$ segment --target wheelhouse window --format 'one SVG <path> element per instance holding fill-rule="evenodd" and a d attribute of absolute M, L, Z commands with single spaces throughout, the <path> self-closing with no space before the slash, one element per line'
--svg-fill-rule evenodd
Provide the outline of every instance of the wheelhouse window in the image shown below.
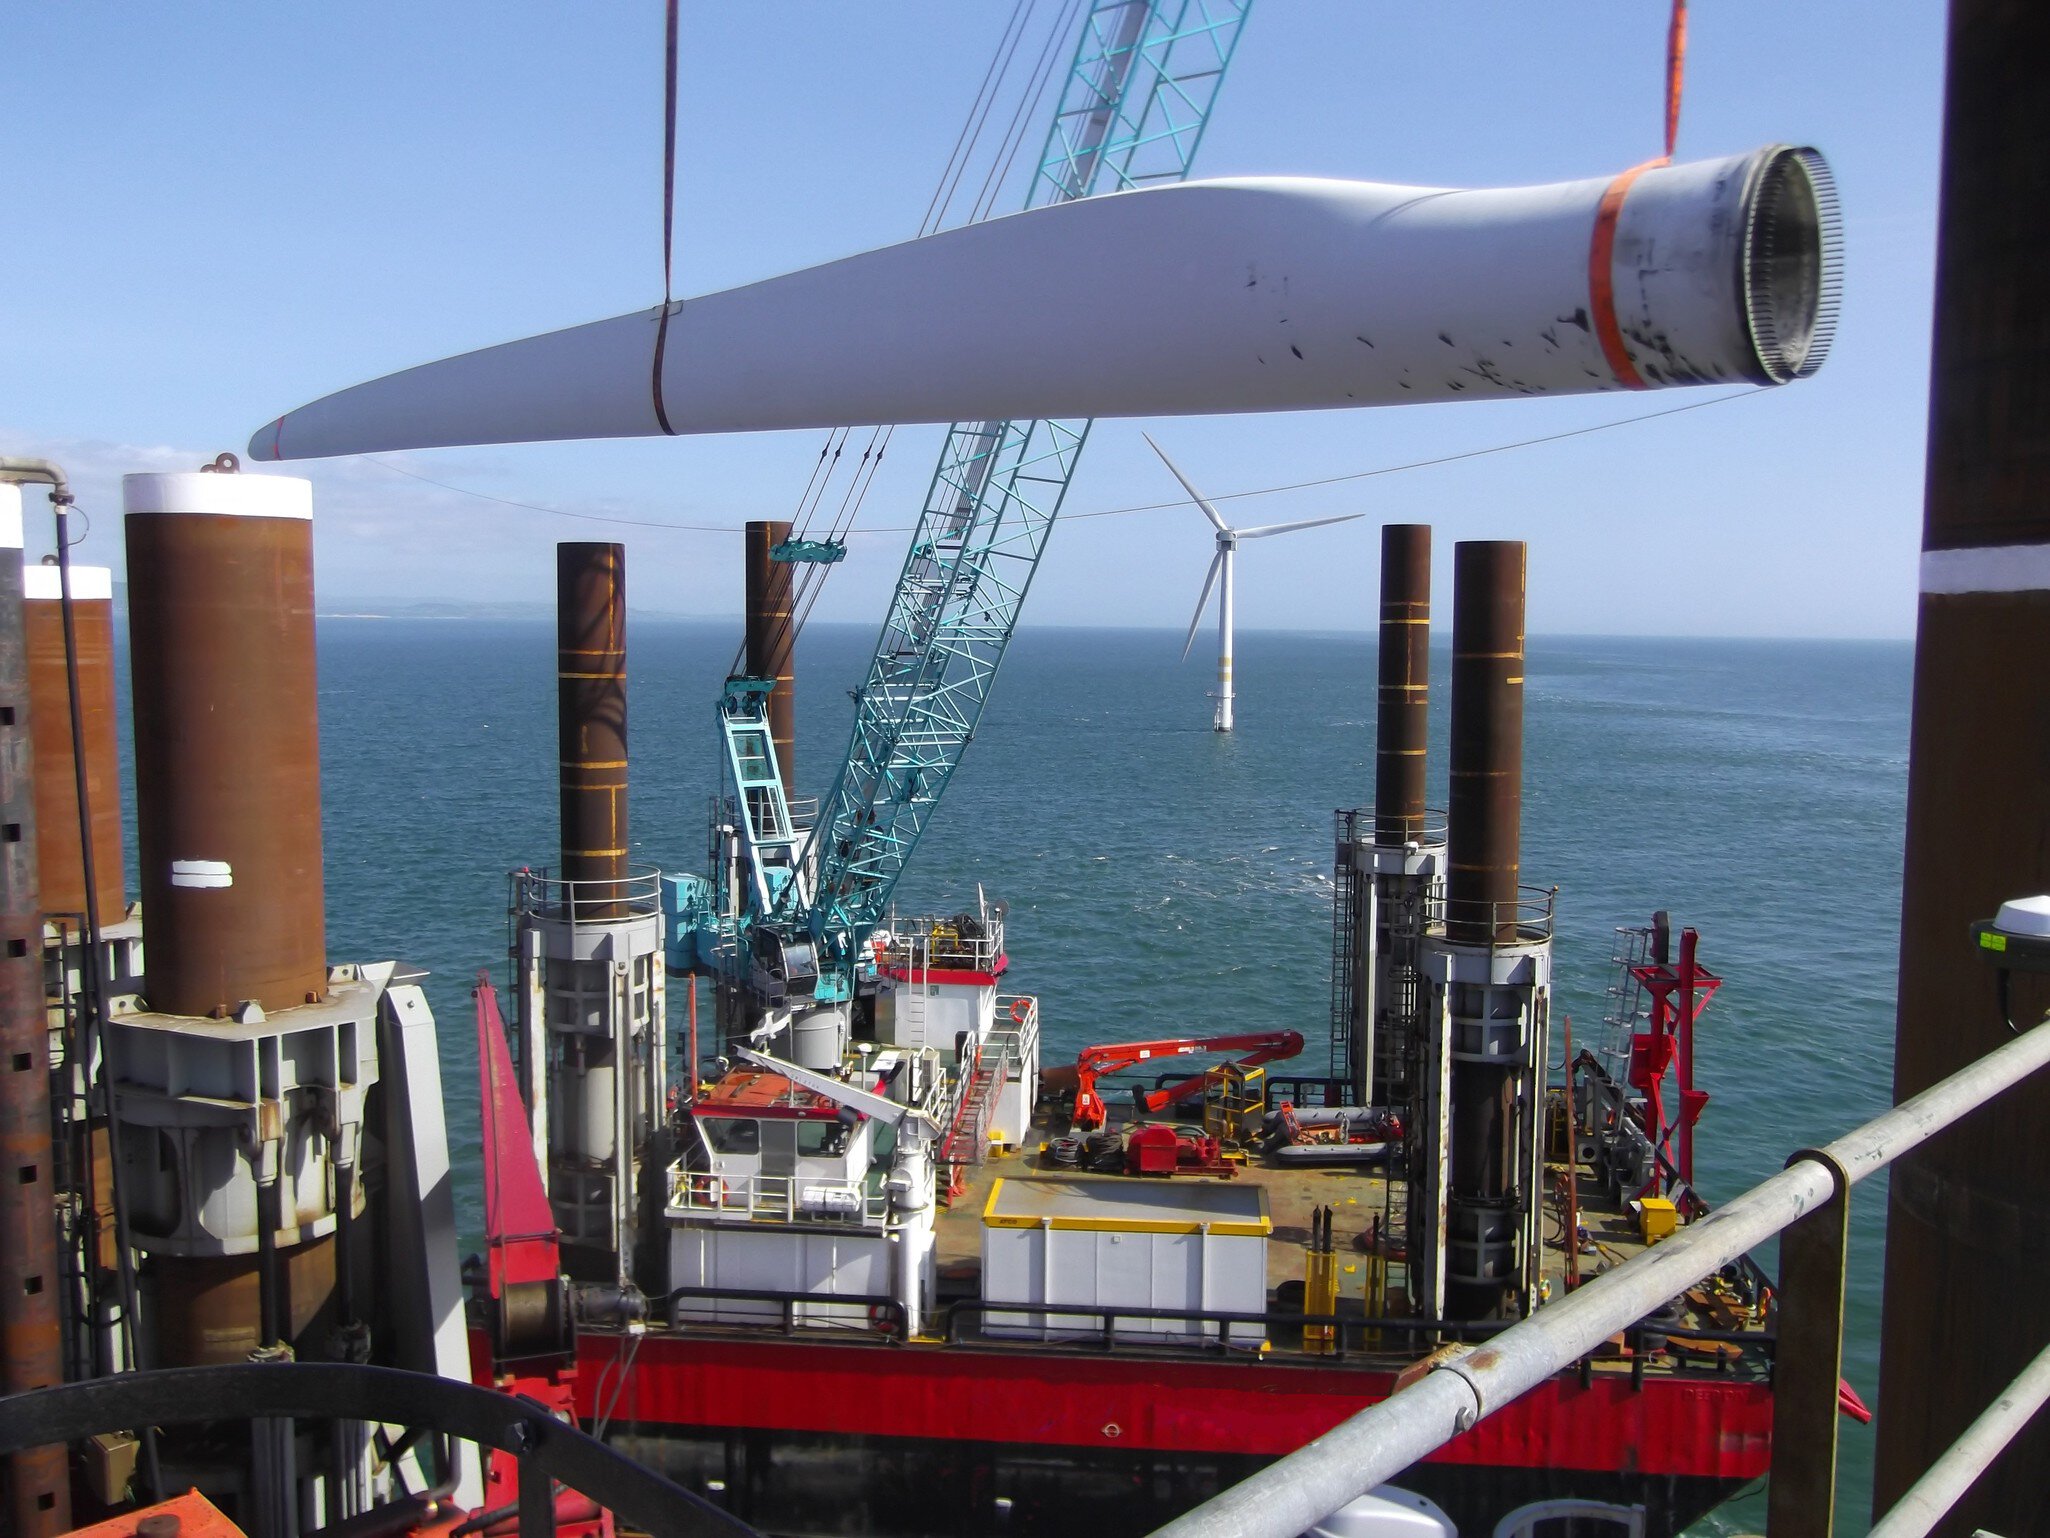
<path fill-rule="evenodd" d="M 714 1116 L 700 1118 L 706 1137 L 715 1153 L 726 1155 L 754 1155 L 759 1153 L 761 1147 L 760 1122 L 751 1118 Z"/>

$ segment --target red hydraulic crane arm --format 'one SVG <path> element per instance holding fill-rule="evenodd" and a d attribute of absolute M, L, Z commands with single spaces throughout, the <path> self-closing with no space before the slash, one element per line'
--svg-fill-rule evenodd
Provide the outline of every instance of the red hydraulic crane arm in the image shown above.
<path fill-rule="evenodd" d="M 1299 1032 L 1289 1030 L 1221 1035 L 1213 1037 L 1099 1045 L 1086 1048 L 1078 1055 L 1076 1066 L 1075 1125 L 1086 1127 L 1101 1126 L 1108 1115 L 1096 1089 L 1098 1078 L 1155 1059 L 1215 1052 L 1241 1051 L 1245 1054 L 1234 1061 L 1237 1067 L 1248 1067 L 1296 1056 L 1303 1050 L 1304 1039 Z M 1207 1076 L 1198 1074 L 1177 1083 L 1143 1093 L 1147 1109 L 1155 1112 L 1199 1092 Z"/>

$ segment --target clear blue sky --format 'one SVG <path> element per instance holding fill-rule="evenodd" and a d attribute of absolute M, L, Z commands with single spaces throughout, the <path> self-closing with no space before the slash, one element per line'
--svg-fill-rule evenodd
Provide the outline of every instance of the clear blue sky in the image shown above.
<path fill-rule="evenodd" d="M 0 287 L 0 451 L 53 454 L 73 468 L 95 526 L 85 556 L 119 566 L 118 474 L 195 466 L 283 410 L 357 380 L 446 354 L 642 306 L 659 298 L 660 2 L 10 6 L 12 86 L 1 108 L 13 200 Z M 1250 547 L 1240 569 L 1242 627 L 1362 628 L 1372 625 L 1378 522 L 1435 523 L 1442 585 L 1456 538 L 1529 538 L 1535 632 L 1896 636 L 1911 634 L 1921 492 L 1944 8 L 1934 0 L 1694 0 L 1682 159 L 1809 141 L 1831 156 L 1846 207 L 1847 293 L 1838 345 L 1819 378 L 1778 392 L 1538 448 L 1234 504 L 1245 523 L 1364 511 L 1365 521 Z M 1513 4 L 1258 0 L 1196 171 L 1200 174 L 1310 174 L 1441 185 L 1517 184 L 1613 173 L 1659 150 L 1664 2 Z M 716 6 L 684 0 L 678 293 L 713 290 L 907 237 L 915 228 L 1011 6 L 997 1 Z M 564 520 L 443 491 L 369 463 L 314 463 L 322 607 L 368 598 L 546 598 L 557 538 L 625 538 L 636 605 L 690 613 L 738 613 L 738 534 L 669 532 Z M 1704 397 L 1695 393 L 1100 425 L 1068 505 L 1073 513 L 1170 500 L 1176 489 L 1140 441 L 1149 429 L 1213 495 L 1339 475 L 1580 427 Z M 441 451 L 391 457 L 415 472 L 504 498 L 637 519 L 727 525 L 791 512 L 823 437 L 804 434 Z M 1069 522 L 1056 530 L 1026 623 L 1184 625 L 1211 551 L 1201 515 L 1187 507 Z M 858 538 L 818 617 L 877 622 L 904 536 Z M 900 430 L 861 522 L 894 529 L 916 512 L 941 433 Z M 1037 0 L 1035 38 L 1058 6 Z"/>

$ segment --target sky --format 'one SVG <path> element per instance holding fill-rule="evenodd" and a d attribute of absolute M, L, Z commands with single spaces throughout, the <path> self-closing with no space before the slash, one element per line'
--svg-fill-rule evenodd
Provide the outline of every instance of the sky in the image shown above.
<path fill-rule="evenodd" d="M 283 411 L 353 382 L 459 351 L 647 306 L 660 299 L 662 1 L 153 5 L 0 1 L 17 70 L 0 115 L 13 198 L 0 278 L 0 453 L 49 455 L 67 466 L 92 526 L 79 558 L 120 567 L 119 475 L 197 467 Z M 1529 540 L 1532 633 L 1890 637 L 1912 635 L 1921 504 L 1943 41 L 1937 0 L 1694 0 L 1678 159 L 1707 158 L 1779 142 L 1815 144 L 1831 159 L 1845 207 L 1846 294 L 1834 353 L 1815 379 L 1718 403 L 1712 390 L 1098 424 L 1031 595 L 1024 624 L 1186 626 L 1213 549 L 1208 528 L 1140 438 L 1149 431 L 1211 497 L 1330 480 L 1222 504 L 1244 524 L 1365 513 L 1363 520 L 1249 546 L 1238 565 L 1241 628 L 1371 629 L 1380 522 L 1435 525 L 1439 604 L 1448 605 L 1453 540 Z M 1256 0 L 1195 169 L 1201 175 L 1300 174 L 1443 186 L 1515 185 L 1614 174 L 1661 149 L 1665 0 L 1407 4 L 1381 0 Z M 915 232 L 1011 10 L 1010 0 L 750 5 L 683 0 L 675 292 L 709 292 L 907 238 Z M 546 602 L 560 539 L 623 539 L 637 609 L 738 616 L 743 522 L 793 513 L 825 436 L 804 432 L 425 451 L 291 466 L 314 481 L 321 608 L 439 600 Z M 943 434 L 932 426 L 898 430 L 815 618 L 878 624 Z M 1421 469 L 1393 469 L 1700 403 L 1702 408 Z M 1035 48 L 1060 0 L 1024 0 Z"/>

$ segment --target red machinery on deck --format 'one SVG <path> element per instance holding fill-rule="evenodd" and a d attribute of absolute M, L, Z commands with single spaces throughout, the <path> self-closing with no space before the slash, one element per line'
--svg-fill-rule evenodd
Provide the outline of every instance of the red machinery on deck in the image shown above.
<path fill-rule="evenodd" d="M 1246 1068 L 1294 1057 L 1302 1051 L 1305 1040 L 1298 1031 L 1281 1031 L 1229 1034 L 1216 1037 L 1099 1045 L 1085 1048 L 1078 1056 L 1074 1071 L 1075 1106 L 1073 1124 L 1079 1131 L 1102 1127 L 1108 1111 L 1097 1092 L 1098 1078 L 1156 1059 L 1213 1052 L 1246 1051 L 1232 1066 Z M 1139 1103 L 1147 1112 L 1158 1112 L 1201 1093 L 1208 1075 L 1199 1073 L 1176 1083 L 1138 1092 Z M 1049 1088 L 1066 1088 L 1059 1081 L 1067 1076 L 1055 1072 L 1048 1081 Z"/>
<path fill-rule="evenodd" d="M 478 1045 L 483 1091 L 485 1250 L 489 1304 L 488 1373 L 477 1376 L 507 1393 L 540 1402 L 563 1420 L 574 1419 L 577 1371 L 574 1332 L 562 1269 L 556 1222 L 535 1154 L 494 988 L 481 972 L 476 989 Z M 489 1459 L 484 1510 L 472 1521 L 485 1538 L 517 1531 L 518 1459 L 495 1450 Z M 556 1493 L 555 1530 L 562 1538 L 613 1538 L 613 1518 L 587 1497 L 565 1489 Z M 478 1342 L 473 1341 L 473 1370 L 488 1364 L 476 1361 Z"/>
<path fill-rule="evenodd" d="M 1633 1035 L 1628 1073 L 1630 1086 L 1644 1095 L 1645 1130 L 1658 1154 L 1657 1165 L 1674 1165 L 1691 1202 L 1694 1179 L 1693 1129 L 1710 1097 L 1694 1085 L 1694 1026 L 1721 982 L 1720 977 L 1697 962 L 1698 933 L 1690 927 L 1681 932 L 1677 966 L 1665 960 L 1663 950 L 1651 961 L 1629 969 L 1652 1001 L 1650 1031 Z M 1664 1097 L 1664 1078 L 1671 1068 L 1677 1068 L 1678 1107 L 1669 1114 Z M 1652 1185 L 1661 1183 L 1656 1164 Z"/>

